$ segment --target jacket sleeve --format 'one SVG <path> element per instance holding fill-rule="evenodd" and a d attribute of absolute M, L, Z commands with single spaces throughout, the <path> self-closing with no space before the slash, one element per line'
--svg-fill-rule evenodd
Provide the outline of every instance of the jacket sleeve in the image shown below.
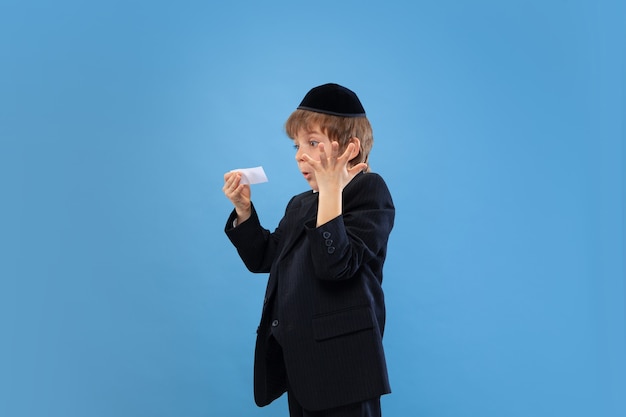
<path fill-rule="evenodd" d="M 343 202 L 342 215 L 317 228 L 315 218 L 306 222 L 305 227 L 310 244 L 313 263 L 317 278 L 327 280 L 341 280 L 348 279 L 367 269 L 375 274 L 379 274 L 385 259 L 388 239 L 394 223 L 395 210 L 390 193 L 383 179 L 377 174 L 369 173 L 356 176 L 344 189 L 342 198 Z"/>
<path fill-rule="evenodd" d="M 281 233 L 278 228 L 272 233 L 261 226 L 256 210 L 252 204 L 252 212 L 250 218 L 233 228 L 233 223 L 236 218 L 236 214 L 235 210 L 232 211 L 225 225 L 225 233 L 237 250 L 239 255 L 249 271 L 257 273 L 269 272 L 273 261 L 276 254 Z"/>

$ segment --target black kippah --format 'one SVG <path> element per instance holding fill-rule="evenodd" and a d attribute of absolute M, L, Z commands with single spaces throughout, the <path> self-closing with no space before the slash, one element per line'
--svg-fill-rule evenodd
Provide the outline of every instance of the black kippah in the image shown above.
<path fill-rule="evenodd" d="M 360 101 L 354 92 L 337 84 L 329 83 L 311 89 L 306 95 L 298 107 L 298 109 L 345 117 L 366 117 L 365 111 Z"/>

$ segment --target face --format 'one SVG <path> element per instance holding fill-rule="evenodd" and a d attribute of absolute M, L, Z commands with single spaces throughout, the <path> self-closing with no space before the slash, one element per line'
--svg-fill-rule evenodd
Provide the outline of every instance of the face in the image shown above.
<path fill-rule="evenodd" d="M 320 160 L 318 144 L 323 143 L 327 151 L 331 149 L 331 142 L 329 138 L 316 127 L 316 128 L 311 131 L 300 130 L 294 139 L 294 146 L 296 150 L 295 158 L 300 171 L 313 190 L 318 191 L 318 188 L 314 173 L 311 167 L 302 159 L 302 155 L 305 154 L 309 155 L 313 160 Z"/>

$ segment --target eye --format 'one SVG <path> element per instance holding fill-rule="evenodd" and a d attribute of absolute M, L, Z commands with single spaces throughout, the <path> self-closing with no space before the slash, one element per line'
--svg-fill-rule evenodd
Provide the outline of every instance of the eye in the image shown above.
<path fill-rule="evenodd" d="M 309 140 L 309 144 L 311 147 L 315 147 L 320 143 L 317 141 L 312 141 L 314 140 L 310 141 Z"/>
<path fill-rule="evenodd" d="M 296 151 L 298 150 L 300 146 L 298 144 L 294 144 L 293 147 Z"/>

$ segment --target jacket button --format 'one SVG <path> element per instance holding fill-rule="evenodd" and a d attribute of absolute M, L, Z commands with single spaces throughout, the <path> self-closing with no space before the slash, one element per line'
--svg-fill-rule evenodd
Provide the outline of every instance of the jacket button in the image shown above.
<path fill-rule="evenodd" d="M 327 248 L 327 252 L 330 254 L 334 253 L 335 249 L 335 247 L 331 246 Z"/>
<path fill-rule="evenodd" d="M 272 324 L 271 322 L 272 327 L 277 327 L 279 325 L 279 321 L 277 320 L 273 320 Z"/>
<path fill-rule="evenodd" d="M 322 235 L 324 239 L 329 239 L 331 237 L 331 233 L 327 231 L 324 231 Z"/>
<path fill-rule="evenodd" d="M 331 239 L 327 239 L 325 242 L 326 246 L 331 246 L 333 242 L 333 240 Z"/>

